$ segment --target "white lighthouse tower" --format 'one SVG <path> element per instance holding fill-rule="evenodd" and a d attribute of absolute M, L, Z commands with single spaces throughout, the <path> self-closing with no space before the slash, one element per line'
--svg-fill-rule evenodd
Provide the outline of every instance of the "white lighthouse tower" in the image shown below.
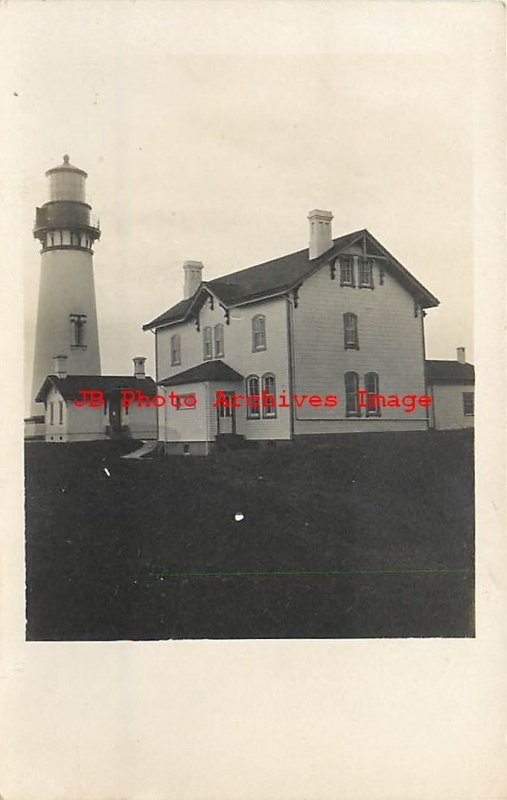
<path fill-rule="evenodd" d="M 85 185 L 87 174 L 70 163 L 69 156 L 65 155 L 62 164 L 47 171 L 49 186 L 49 200 L 37 210 L 33 236 L 41 242 L 41 271 L 35 347 L 32 394 L 32 413 L 39 413 L 40 406 L 33 402 L 46 376 L 53 373 L 53 365 L 55 356 L 66 356 L 68 374 L 81 375 L 101 375 L 101 369 L 93 268 L 93 245 L 100 236 L 99 222 L 91 213 L 91 207 L 86 201 Z"/>

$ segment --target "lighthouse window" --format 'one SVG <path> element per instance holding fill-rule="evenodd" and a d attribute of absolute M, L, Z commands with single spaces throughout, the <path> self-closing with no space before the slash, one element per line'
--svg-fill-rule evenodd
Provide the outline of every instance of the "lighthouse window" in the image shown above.
<path fill-rule="evenodd" d="M 74 314 L 70 316 L 71 328 L 71 346 L 76 347 L 85 347 L 85 335 L 86 315 Z"/>

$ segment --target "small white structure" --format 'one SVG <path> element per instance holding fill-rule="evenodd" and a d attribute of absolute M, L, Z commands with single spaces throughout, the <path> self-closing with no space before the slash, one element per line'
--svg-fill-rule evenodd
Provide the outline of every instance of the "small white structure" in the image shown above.
<path fill-rule="evenodd" d="M 46 377 L 36 397 L 36 403 L 45 403 L 45 441 L 50 442 L 69 442 L 125 438 L 142 439 L 156 439 L 157 433 L 156 407 L 150 402 L 157 393 L 155 382 L 144 374 L 145 357 L 134 358 L 135 376 L 68 375 L 66 369 L 67 356 L 55 356 L 54 373 Z M 138 392 L 146 399 L 140 406 L 135 401 L 128 407 L 123 407 L 123 389 Z M 76 404 L 82 402 L 84 392 L 99 393 L 86 396 L 90 402 L 81 406 Z"/>
<path fill-rule="evenodd" d="M 426 370 L 428 393 L 432 398 L 432 404 L 430 418 L 430 426 L 437 429 L 452 429 L 469 428 L 474 426 L 474 391 L 475 379 L 474 366 L 466 361 L 465 348 L 458 347 L 456 361 L 438 360 L 426 360 Z"/>

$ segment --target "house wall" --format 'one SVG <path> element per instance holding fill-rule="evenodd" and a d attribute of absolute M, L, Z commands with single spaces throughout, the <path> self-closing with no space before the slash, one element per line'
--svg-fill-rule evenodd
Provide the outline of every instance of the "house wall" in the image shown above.
<path fill-rule="evenodd" d="M 469 384 L 433 384 L 430 389 L 433 401 L 433 412 L 431 418 L 431 426 L 440 429 L 449 429 L 470 428 L 474 426 L 474 416 L 465 416 L 463 406 L 463 392 L 474 392 L 474 386 Z"/>
<path fill-rule="evenodd" d="M 347 371 L 359 373 L 359 388 L 364 390 L 364 374 L 371 371 L 379 374 L 379 394 L 425 394 L 423 324 L 421 310 L 415 317 L 413 297 L 386 271 L 381 286 L 380 262 L 375 262 L 373 276 L 374 289 L 340 286 L 339 268 L 331 281 L 329 266 L 325 267 L 306 280 L 299 292 L 298 307 L 293 309 L 295 391 L 299 394 L 338 394 L 338 406 L 334 408 L 313 408 L 306 406 L 295 411 L 295 434 L 304 434 L 391 430 L 418 430 L 427 428 L 427 410 L 419 407 L 412 413 L 405 413 L 403 409 L 383 408 L 380 417 L 346 418 L 344 376 Z M 343 315 L 351 311 L 358 316 L 359 350 L 344 348 Z M 355 247 L 348 251 L 360 254 L 362 249 Z"/>
<path fill-rule="evenodd" d="M 203 362 L 203 332 L 205 327 L 222 323 L 224 327 L 224 354 L 220 359 L 245 377 L 253 373 L 261 378 L 264 373 L 270 372 L 276 376 L 276 392 L 289 391 L 287 319 L 286 302 L 283 297 L 231 309 L 230 324 L 225 323 L 223 310 L 215 298 L 212 309 L 210 302 L 206 302 L 199 314 L 200 332 L 193 321 L 157 330 L 157 379 L 162 380 Z M 274 439 L 285 440 L 290 439 L 290 409 L 277 409 L 277 417 L 272 419 L 248 420 L 245 406 L 236 410 L 237 432 L 249 439 Z M 252 353 L 252 318 L 257 314 L 264 314 L 266 318 L 266 350 Z M 214 438 L 213 425 L 216 420 L 216 409 L 211 409 L 210 402 L 214 402 L 216 390 L 228 390 L 229 387 L 210 384 L 212 396 L 208 395 L 208 414 L 210 437 Z M 171 366 L 170 343 L 172 334 L 179 334 L 181 338 L 181 364 Z M 245 394 L 244 381 L 234 387 L 237 393 Z M 183 393 L 183 389 L 180 385 L 173 390 Z M 164 410 L 160 409 L 159 416 L 160 421 Z"/>
<path fill-rule="evenodd" d="M 159 441 L 175 444 L 171 451 L 184 453 L 184 445 L 191 444 L 194 451 L 196 444 L 200 443 L 199 451 L 207 451 L 208 433 L 207 388 L 205 383 L 198 384 L 187 384 L 174 387 L 159 387 L 159 393 L 166 397 L 172 389 L 177 395 L 195 394 L 197 401 L 195 408 L 174 408 L 168 400 L 164 406 L 158 409 L 159 419 L 159 430 L 158 435 Z"/>

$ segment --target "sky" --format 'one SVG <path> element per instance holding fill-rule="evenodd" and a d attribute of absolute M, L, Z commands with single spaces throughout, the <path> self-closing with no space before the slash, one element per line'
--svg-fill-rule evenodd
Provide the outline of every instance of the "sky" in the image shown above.
<path fill-rule="evenodd" d="M 40 261 L 38 243 L 31 238 L 35 207 L 48 200 L 45 173 L 68 153 L 73 163 L 88 172 L 88 197 L 101 222 L 102 236 L 95 249 L 95 276 L 103 373 L 130 374 L 134 355 L 146 355 L 148 374 L 154 374 L 154 337 L 141 326 L 182 298 L 184 260 L 202 260 L 205 280 L 308 246 L 308 211 L 315 207 L 333 210 L 333 236 L 366 227 L 442 302 L 426 316 L 426 354 L 432 358 L 454 358 L 456 346 L 466 346 L 469 361 L 473 361 L 472 232 L 473 151 L 470 59 L 472 24 L 463 4 L 424 9 L 418 3 L 237 3 L 215 2 L 26 3 L 17 5 L 10 28 L 17 32 L 7 109 L 17 137 L 12 149 L 19 209 L 20 269 L 23 276 L 25 325 L 25 378 L 30 387 Z M 435 13 L 441 14 L 442 23 L 435 29 Z"/>

